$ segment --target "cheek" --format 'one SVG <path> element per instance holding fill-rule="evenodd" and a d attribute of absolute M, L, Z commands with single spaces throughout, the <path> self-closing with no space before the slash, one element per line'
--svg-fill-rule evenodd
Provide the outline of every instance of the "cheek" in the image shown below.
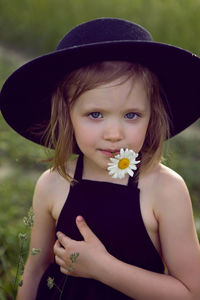
<path fill-rule="evenodd" d="M 143 145 L 144 141 L 145 138 L 142 135 L 138 134 L 133 135 L 135 136 L 131 135 L 133 136 L 129 139 L 128 144 L 130 145 L 129 148 L 134 150 L 134 151 L 138 153 L 141 149 Z"/>
<path fill-rule="evenodd" d="M 87 126 L 84 126 L 80 124 L 80 125 L 74 127 L 74 133 L 76 141 L 80 149 L 82 150 L 96 145 L 99 139 L 98 136 L 97 132 L 96 132 Z"/>
<path fill-rule="evenodd" d="M 145 140 L 147 130 L 147 126 L 143 126 L 140 128 L 135 128 L 129 131 L 128 138 L 128 143 L 129 147 L 133 149 L 134 151 L 138 153 L 141 149 Z"/>

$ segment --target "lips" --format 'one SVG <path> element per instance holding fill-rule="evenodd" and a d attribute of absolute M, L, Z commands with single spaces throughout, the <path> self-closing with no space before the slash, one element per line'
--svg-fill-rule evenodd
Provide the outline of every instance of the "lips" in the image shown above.
<path fill-rule="evenodd" d="M 99 150 L 106 156 L 108 157 L 112 157 L 118 154 L 120 154 L 120 150 L 118 149 L 110 150 L 112 149 L 103 149 Z"/>

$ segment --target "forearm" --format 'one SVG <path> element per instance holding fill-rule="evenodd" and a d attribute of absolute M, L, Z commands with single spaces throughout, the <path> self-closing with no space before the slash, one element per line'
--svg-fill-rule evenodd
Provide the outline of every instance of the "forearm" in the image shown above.
<path fill-rule="evenodd" d="M 30 274 L 25 274 L 27 275 L 23 277 L 23 286 L 18 288 L 17 300 L 23 300 L 27 299 L 31 300 L 35 300 L 38 286 L 40 278 L 37 277 L 39 276 L 33 276 Z"/>
<path fill-rule="evenodd" d="M 83 219 L 76 218 L 77 226 L 85 241 L 77 241 L 73 240 L 61 233 L 58 233 L 58 242 L 54 245 L 54 250 L 56 261 L 61 267 L 61 272 L 74 276 L 86 278 L 91 278 L 99 281 L 113 288 L 134 299 L 139 300 L 200 300 L 199 274 L 199 246 L 190 252 L 190 257 L 195 256 L 194 260 L 198 264 L 194 264 L 193 259 L 187 261 L 187 265 L 184 266 L 184 259 L 180 260 L 183 264 L 179 263 L 176 264 L 176 260 L 171 261 L 170 269 L 172 274 L 178 274 L 173 276 L 151 272 L 123 262 L 110 255 L 102 244 L 87 225 Z M 68 269 L 71 263 L 70 256 L 73 252 L 79 252 L 79 257 L 74 265 L 74 269 L 70 274 Z M 187 254 L 183 257 L 187 258 Z"/>
<path fill-rule="evenodd" d="M 26 266 L 25 271 L 23 275 L 23 286 L 18 288 L 17 299 L 15 300 L 24 300 L 28 299 L 31 300 L 35 300 L 39 283 L 44 270 L 43 269 L 42 267 L 40 270 L 39 266 L 37 269 L 33 270 L 27 265 Z"/>
<path fill-rule="evenodd" d="M 104 260 L 97 268 L 96 279 L 107 285 L 111 286 L 112 288 L 116 289 L 132 298 L 139 300 L 173 300 L 197 300 L 197 297 L 193 296 L 183 283 L 173 277 L 168 275 L 151 272 L 122 262 L 110 255 L 107 255 Z"/>

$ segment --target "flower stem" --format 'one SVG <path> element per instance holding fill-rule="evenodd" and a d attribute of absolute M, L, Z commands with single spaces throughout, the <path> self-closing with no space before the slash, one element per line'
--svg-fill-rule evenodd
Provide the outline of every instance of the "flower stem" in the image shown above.
<path fill-rule="evenodd" d="M 68 275 L 66 275 L 65 278 L 62 288 L 62 291 L 61 289 L 59 300 L 61 300 L 64 289 L 66 283 L 68 278 Z"/>
<path fill-rule="evenodd" d="M 14 286 L 14 291 L 16 297 L 17 291 L 17 283 L 19 275 L 20 263 L 20 258 L 22 254 L 23 251 L 24 241 L 21 241 L 21 243 L 19 253 L 19 257 L 17 265 L 17 269 L 15 277 Z"/>

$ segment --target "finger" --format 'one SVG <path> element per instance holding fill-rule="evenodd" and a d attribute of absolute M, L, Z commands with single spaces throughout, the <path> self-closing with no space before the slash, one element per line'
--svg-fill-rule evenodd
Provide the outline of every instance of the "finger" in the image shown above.
<path fill-rule="evenodd" d="M 56 256 L 55 255 L 55 260 L 56 262 L 59 266 L 60 267 L 60 271 L 65 274 L 70 274 L 68 273 L 72 274 L 72 271 L 73 273 L 75 268 L 74 265 L 71 264 L 71 262 L 67 262 L 61 259 L 60 257 Z"/>
<path fill-rule="evenodd" d="M 79 230 L 85 241 L 87 241 L 87 240 L 96 238 L 97 239 L 96 235 L 94 234 L 87 224 L 82 216 L 78 216 L 76 219 L 76 224 Z"/>
<path fill-rule="evenodd" d="M 62 247 L 59 241 L 60 240 L 56 240 L 55 244 L 54 245 L 54 249 L 56 249 Z"/>
<path fill-rule="evenodd" d="M 60 272 L 66 275 L 69 275 L 69 272 L 66 268 L 60 267 Z"/>
<path fill-rule="evenodd" d="M 55 258 L 56 263 L 61 267 L 66 268 L 67 268 L 67 264 L 63 259 L 56 255 Z"/>
<path fill-rule="evenodd" d="M 62 245 L 60 244 L 59 240 L 56 240 L 56 241 L 53 248 L 55 254 L 56 253 L 59 251 L 59 249 L 63 249 Z"/>
<path fill-rule="evenodd" d="M 65 248 L 67 247 L 72 240 L 73 239 L 71 239 L 62 233 L 61 232 L 57 232 L 57 237 L 60 244 Z"/>
<path fill-rule="evenodd" d="M 66 250 L 62 247 L 58 247 L 54 246 L 54 252 L 55 256 L 57 256 L 61 258 L 64 257 L 66 257 L 66 252 L 65 254 Z"/>
<path fill-rule="evenodd" d="M 53 248 L 54 254 L 56 254 L 56 253 L 61 246 L 60 245 L 60 244 L 58 240 L 56 240 L 56 241 Z"/>

